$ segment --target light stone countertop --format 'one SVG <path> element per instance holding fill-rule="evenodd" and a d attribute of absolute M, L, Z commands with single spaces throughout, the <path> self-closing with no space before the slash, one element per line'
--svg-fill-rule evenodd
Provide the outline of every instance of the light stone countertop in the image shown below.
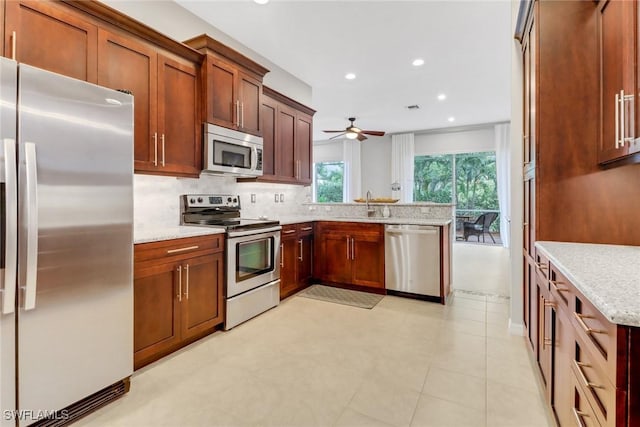
<path fill-rule="evenodd" d="M 200 236 L 225 233 L 225 229 L 216 227 L 184 226 L 166 226 L 134 228 L 134 244 L 144 243 L 158 241 Z"/>
<path fill-rule="evenodd" d="M 389 224 L 405 224 L 418 225 L 443 226 L 451 223 L 452 219 L 434 219 L 412 218 L 388 217 L 390 218 L 376 217 L 343 217 L 337 216 L 333 217 L 311 216 L 282 216 L 278 218 L 273 218 L 279 220 L 282 225 L 314 221 L 325 221 L 348 222 L 374 223 Z"/>
<path fill-rule="evenodd" d="M 542 251 L 566 278 L 610 321 L 615 324 L 640 327 L 640 246 L 628 246 L 580 243 L 552 242 L 536 242 L 536 248 Z"/>

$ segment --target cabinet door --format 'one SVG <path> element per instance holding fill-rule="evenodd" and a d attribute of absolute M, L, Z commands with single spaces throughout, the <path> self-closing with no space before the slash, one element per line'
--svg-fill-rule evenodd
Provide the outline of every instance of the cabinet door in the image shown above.
<path fill-rule="evenodd" d="M 353 263 L 351 283 L 357 285 L 380 288 L 385 288 L 384 277 L 384 243 L 379 233 L 364 233 L 362 234 L 354 234 L 352 238 L 352 261 Z"/>
<path fill-rule="evenodd" d="M 333 233 L 329 232 L 320 237 L 323 247 L 323 256 L 321 260 L 323 265 L 322 272 L 323 279 L 328 281 L 340 283 L 350 283 L 352 278 L 351 245 L 351 237 L 341 233 Z"/>
<path fill-rule="evenodd" d="M 181 63 L 159 55 L 158 60 L 158 107 L 160 167 L 161 172 L 192 175 L 197 177 L 201 170 L 201 150 L 200 123 L 198 109 L 199 102 L 197 69 L 195 65 Z"/>
<path fill-rule="evenodd" d="M 572 323 L 564 309 L 557 307 L 554 311 L 555 316 L 554 335 L 553 362 L 553 387 L 552 400 L 551 404 L 555 412 L 560 426 L 570 426 L 574 419 L 571 409 L 571 390 L 569 385 L 571 373 L 571 361 L 574 360 L 574 342 L 572 330 Z"/>
<path fill-rule="evenodd" d="M 275 149 L 276 137 L 277 102 L 265 96 L 263 98 L 261 117 L 262 121 L 263 149 L 263 176 L 271 176 L 275 175 L 276 155 Z"/>
<path fill-rule="evenodd" d="M 228 128 L 236 128 L 237 119 L 237 115 L 239 107 L 235 84 L 237 72 L 236 68 L 225 62 L 209 56 L 206 61 L 207 91 L 206 95 L 207 105 L 207 122 Z"/>
<path fill-rule="evenodd" d="M 281 300 L 292 294 L 297 288 L 297 242 L 295 236 L 281 240 L 281 261 L 280 279 L 281 281 L 280 286 Z"/>
<path fill-rule="evenodd" d="M 252 77 L 245 73 L 239 71 L 237 84 L 238 86 L 238 96 L 240 103 L 240 108 L 239 127 L 242 131 L 253 134 L 258 136 L 262 135 L 261 125 L 262 125 L 261 117 L 262 93 L 262 84 L 259 80 Z"/>
<path fill-rule="evenodd" d="M 551 380 L 553 336 L 554 312 L 551 306 L 550 295 L 546 283 L 536 274 L 537 279 L 538 297 L 538 361 L 542 375 L 543 382 L 546 390 L 547 400 L 548 402 L 551 392 Z"/>
<path fill-rule="evenodd" d="M 296 111 L 284 105 L 280 104 L 277 111 L 278 114 L 277 119 L 276 157 L 278 160 L 278 165 L 275 174 L 284 180 L 296 181 L 296 167 L 297 163 L 295 157 L 295 141 L 296 119 Z"/>
<path fill-rule="evenodd" d="M 222 293 L 224 265 L 224 258 L 222 253 L 215 254 L 182 261 L 182 284 L 181 288 L 182 294 L 181 302 L 182 318 L 182 338 L 186 339 L 212 329 L 217 325 L 223 322 L 222 305 Z"/>
<path fill-rule="evenodd" d="M 178 290 L 178 278 L 177 269 L 180 264 L 176 263 L 167 263 L 138 270 L 136 270 L 134 280 L 134 364 L 137 369 L 147 360 L 165 352 L 180 341 L 180 305 L 177 294 Z"/>
<path fill-rule="evenodd" d="M 130 91 L 134 97 L 134 167 L 136 171 L 157 171 L 159 163 L 157 124 L 157 52 L 152 46 L 100 29 L 99 33 L 98 56 L 98 84 L 110 88 Z"/>
<path fill-rule="evenodd" d="M 4 38 L 6 55 L 10 57 L 14 56 L 17 61 L 74 78 L 90 82 L 96 83 L 97 71 L 97 26 L 83 19 L 82 14 L 74 13 L 72 9 L 49 2 L 31 1 L 7 1 L 6 5 Z"/>
<path fill-rule="evenodd" d="M 297 240 L 298 248 L 298 267 L 297 278 L 298 286 L 302 287 L 308 284 L 312 277 L 313 271 L 312 272 L 313 258 L 313 235 L 305 235 L 307 236 L 302 236 Z"/>
<path fill-rule="evenodd" d="M 299 183 L 310 184 L 312 180 L 311 170 L 312 166 L 312 142 L 313 138 L 312 131 L 312 117 L 299 112 L 296 117 L 295 154 L 297 165 L 296 178 Z"/>
<path fill-rule="evenodd" d="M 630 104 L 637 104 L 637 96 L 631 100 L 621 103 L 616 102 L 616 98 L 623 90 L 625 95 L 635 95 L 636 78 L 634 74 L 636 39 L 631 35 L 636 34 L 637 10 L 637 2 L 622 0 L 608 0 L 600 3 L 598 7 L 598 21 L 600 41 L 601 69 L 600 81 L 601 101 L 600 136 L 598 161 L 604 163 L 621 158 L 640 149 L 638 144 L 616 140 L 616 135 L 620 138 L 627 136 L 635 136 L 635 130 L 628 126 L 632 121 L 630 116 L 634 111 Z M 621 119 L 622 115 L 626 116 L 626 126 L 623 130 L 616 119 Z"/>

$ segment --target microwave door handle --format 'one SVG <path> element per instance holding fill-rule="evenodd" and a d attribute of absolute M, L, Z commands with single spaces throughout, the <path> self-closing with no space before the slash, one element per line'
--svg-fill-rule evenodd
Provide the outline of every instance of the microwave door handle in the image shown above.
<path fill-rule="evenodd" d="M 257 147 L 253 146 L 252 149 L 251 168 L 252 171 L 255 171 L 257 169 L 258 159 L 258 152 Z"/>
<path fill-rule="evenodd" d="M 4 287 L 1 291 L 2 295 L 2 302 L 1 313 L 6 314 L 14 312 L 15 304 L 17 257 L 17 232 L 18 228 L 17 221 L 17 182 L 16 159 L 16 147 L 14 139 L 4 139 L 5 177 L 5 210 L 6 214 L 5 219 L 5 258 Z"/>

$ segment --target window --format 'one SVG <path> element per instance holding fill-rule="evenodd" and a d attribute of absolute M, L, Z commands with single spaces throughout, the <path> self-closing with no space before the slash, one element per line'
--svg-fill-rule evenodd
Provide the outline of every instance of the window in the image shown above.
<path fill-rule="evenodd" d="M 320 203 L 329 203 L 334 202 L 339 203 L 343 202 L 344 194 L 344 162 L 340 161 L 332 162 L 319 162 L 314 164 L 314 201 Z"/>
<path fill-rule="evenodd" d="M 422 201 L 427 201 L 441 203 L 452 203 L 453 197 L 453 155 L 435 155 L 431 156 L 416 156 L 414 163 L 414 195 L 413 200 L 417 202 Z"/>

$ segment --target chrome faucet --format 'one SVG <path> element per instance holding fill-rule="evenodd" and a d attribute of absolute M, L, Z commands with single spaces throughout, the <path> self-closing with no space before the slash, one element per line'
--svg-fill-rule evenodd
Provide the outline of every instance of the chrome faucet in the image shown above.
<path fill-rule="evenodd" d="M 372 194 L 370 190 L 368 190 L 366 194 L 366 202 L 367 216 L 369 217 L 374 216 L 375 212 L 375 208 L 371 208 L 370 205 L 370 201 L 372 197 Z"/>

